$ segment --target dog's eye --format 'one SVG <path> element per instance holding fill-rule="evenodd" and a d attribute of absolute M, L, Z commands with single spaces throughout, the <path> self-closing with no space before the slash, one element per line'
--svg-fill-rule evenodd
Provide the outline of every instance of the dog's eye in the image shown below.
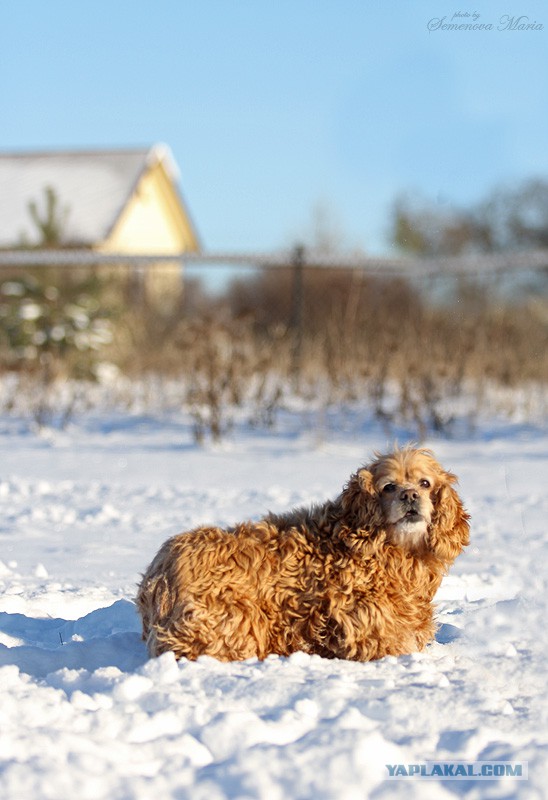
<path fill-rule="evenodd" d="M 396 485 L 392 483 L 389 483 L 384 486 L 382 490 L 383 493 L 391 493 L 395 491 L 396 489 Z"/>
<path fill-rule="evenodd" d="M 427 479 L 422 479 L 419 484 L 421 487 L 426 488 L 430 488 L 431 484 Z"/>

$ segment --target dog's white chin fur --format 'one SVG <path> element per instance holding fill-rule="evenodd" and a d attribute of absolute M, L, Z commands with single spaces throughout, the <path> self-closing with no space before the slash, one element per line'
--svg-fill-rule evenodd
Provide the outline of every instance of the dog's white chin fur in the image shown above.
<path fill-rule="evenodd" d="M 421 549 L 425 543 L 428 531 L 428 525 L 427 520 L 422 517 L 415 519 L 410 519 L 404 518 L 392 525 L 389 531 L 389 539 L 392 544 L 404 547 L 410 550 Z"/>

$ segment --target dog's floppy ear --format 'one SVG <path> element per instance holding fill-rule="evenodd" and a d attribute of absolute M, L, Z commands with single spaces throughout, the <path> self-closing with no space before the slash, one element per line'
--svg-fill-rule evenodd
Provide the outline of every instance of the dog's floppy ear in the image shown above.
<path fill-rule="evenodd" d="M 375 487 L 373 475 L 367 468 L 363 468 L 351 477 L 342 494 L 341 500 L 344 513 L 356 528 L 372 532 L 382 526 L 382 512 Z"/>
<path fill-rule="evenodd" d="M 430 545 L 435 554 L 443 561 L 450 563 L 457 557 L 465 546 L 469 544 L 469 516 L 465 510 L 458 494 L 451 484 L 457 479 L 450 473 L 444 473 L 444 481 L 434 497 L 434 511 L 432 519 L 430 534 Z"/>
<path fill-rule="evenodd" d="M 357 476 L 358 480 L 363 491 L 367 494 L 376 496 L 376 490 L 374 484 L 374 478 L 372 472 L 367 468 L 363 468 L 358 471 Z"/>

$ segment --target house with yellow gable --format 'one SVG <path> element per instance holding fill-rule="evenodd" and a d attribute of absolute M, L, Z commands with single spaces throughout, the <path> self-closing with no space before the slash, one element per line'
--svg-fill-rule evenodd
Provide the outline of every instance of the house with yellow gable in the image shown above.
<path fill-rule="evenodd" d="M 145 255 L 194 253 L 200 250 L 199 237 L 179 188 L 179 170 L 167 145 L 157 144 L 149 148 L 139 149 L 34 152 L 0 154 L 0 249 L 48 247 L 94 250 L 101 254 Z M 162 262 L 145 270 L 145 289 L 148 295 L 160 300 L 163 295 L 171 301 L 182 289 L 182 275 L 180 262 Z M 55 228 L 50 241 L 44 241 L 44 232 L 36 222 L 37 217 L 51 214 L 54 202 Z"/>

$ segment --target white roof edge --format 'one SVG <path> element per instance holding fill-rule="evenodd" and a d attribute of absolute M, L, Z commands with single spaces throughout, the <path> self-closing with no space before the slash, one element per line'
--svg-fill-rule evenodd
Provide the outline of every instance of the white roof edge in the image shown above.
<path fill-rule="evenodd" d="M 167 144 L 161 142 L 152 145 L 147 155 L 147 166 L 151 166 L 153 163 L 158 162 L 162 163 L 169 176 L 173 181 L 178 183 L 180 180 L 180 172 L 171 149 Z"/>

